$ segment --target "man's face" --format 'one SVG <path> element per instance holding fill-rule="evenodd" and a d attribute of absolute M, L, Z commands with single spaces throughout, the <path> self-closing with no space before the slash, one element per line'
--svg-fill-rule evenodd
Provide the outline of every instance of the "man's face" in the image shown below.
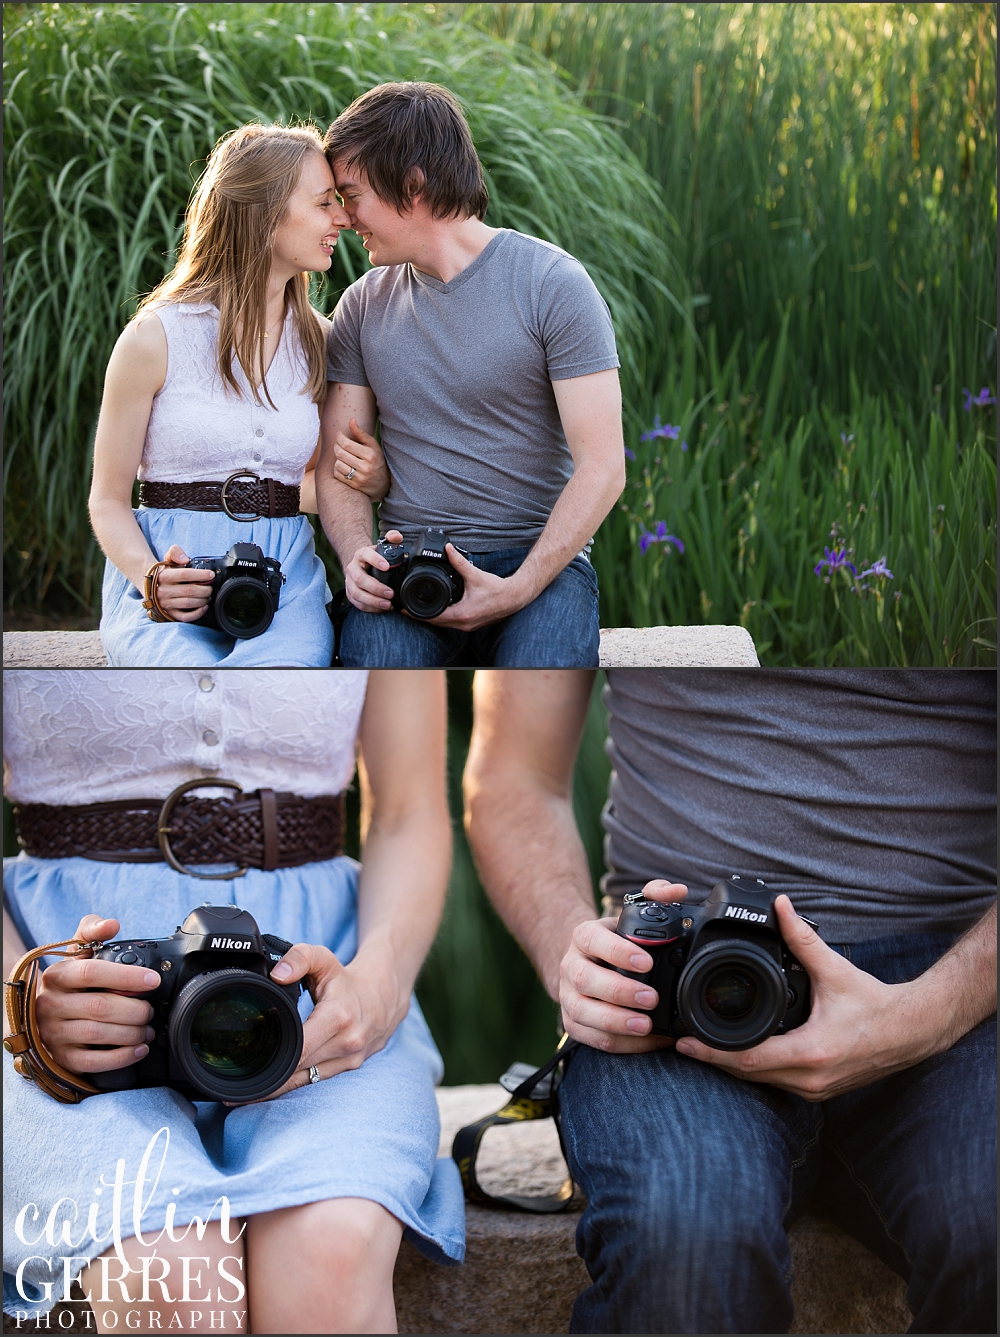
<path fill-rule="evenodd" d="M 364 172 L 356 167 L 348 168 L 340 158 L 332 164 L 337 193 L 350 220 L 350 226 L 359 233 L 373 266 L 384 266 L 406 263 L 417 258 L 421 236 L 424 230 L 419 206 L 401 215 L 394 205 L 381 199 L 372 188 Z"/>

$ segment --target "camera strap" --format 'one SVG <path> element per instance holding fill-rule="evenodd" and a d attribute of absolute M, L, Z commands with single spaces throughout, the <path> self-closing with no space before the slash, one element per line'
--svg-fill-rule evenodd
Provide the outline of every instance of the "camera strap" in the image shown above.
<path fill-rule="evenodd" d="M 75 958 L 103 946 L 101 942 L 88 943 L 73 938 L 27 951 L 14 965 L 10 979 L 5 982 L 5 1007 L 10 1034 L 3 1041 L 4 1049 L 13 1055 L 15 1070 L 25 1079 L 35 1082 L 39 1088 L 61 1103 L 78 1103 L 88 1096 L 101 1092 L 80 1076 L 65 1069 L 56 1061 L 43 1044 L 38 1029 L 36 1010 L 37 985 L 40 974 L 40 958 L 47 956 Z M 71 947 L 76 950 L 58 950 Z"/>
<path fill-rule="evenodd" d="M 470 1202 L 501 1207 L 509 1207 L 542 1214 L 564 1211 L 573 1197 L 573 1181 L 568 1177 L 555 1195 L 524 1196 L 509 1194 L 493 1195 L 485 1191 L 478 1182 L 475 1170 L 477 1158 L 483 1136 L 488 1128 L 499 1125 L 530 1121 L 554 1116 L 556 1103 L 557 1069 L 579 1044 L 564 1034 L 554 1055 L 538 1069 L 533 1071 L 512 1090 L 509 1099 L 498 1111 L 460 1129 L 453 1140 L 452 1155 L 459 1168 L 466 1197 Z M 509 1078 L 510 1074 L 527 1065 L 516 1065 L 504 1076 Z"/>

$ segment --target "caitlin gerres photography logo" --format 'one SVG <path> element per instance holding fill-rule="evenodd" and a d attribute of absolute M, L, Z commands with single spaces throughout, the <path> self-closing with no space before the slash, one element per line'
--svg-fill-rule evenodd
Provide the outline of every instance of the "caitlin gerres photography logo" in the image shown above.
<path fill-rule="evenodd" d="M 100 1294 L 86 1293 L 86 1298 L 105 1331 L 118 1325 L 116 1310 L 100 1311 L 100 1305 L 111 1303 L 111 1288 L 116 1288 L 126 1303 L 163 1301 L 164 1310 L 128 1311 L 124 1319 L 125 1328 L 183 1329 L 205 1318 L 199 1311 L 170 1309 L 176 1303 L 205 1303 L 212 1328 L 238 1330 L 246 1319 L 242 1256 L 220 1257 L 212 1275 L 209 1257 L 199 1256 L 196 1249 L 217 1209 L 224 1242 L 237 1242 L 246 1226 L 234 1230 L 227 1197 L 217 1198 L 203 1218 L 196 1216 L 182 1229 L 175 1229 L 176 1203 L 167 1202 L 162 1229 L 156 1235 L 143 1233 L 143 1217 L 148 1214 L 164 1174 L 169 1146 L 169 1129 L 163 1126 L 148 1142 L 134 1179 L 128 1179 L 125 1158 L 119 1159 L 110 1182 L 102 1174 L 89 1205 L 83 1208 L 72 1197 L 57 1198 L 44 1218 L 40 1205 L 29 1201 L 20 1208 L 14 1225 L 18 1240 L 30 1248 L 41 1246 L 47 1251 L 23 1259 L 16 1272 L 15 1286 L 26 1307 L 13 1317 L 18 1330 L 49 1329 L 49 1317 L 37 1305 L 70 1300 L 71 1279 L 95 1257 L 91 1244 L 113 1245 L 113 1252 L 101 1256 Z M 122 1224 L 131 1196 L 132 1236 L 150 1252 L 139 1257 L 140 1269 L 129 1265 L 122 1246 Z M 175 1267 L 155 1249 L 164 1236 L 174 1244 L 191 1237 L 192 1253 L 175 1259 Z M 111 1222 L 102 1230 L 100 1218 L 111 1194 Z M 88 1330 L 93 1328 L 93 1311 L 83 1311 Z M 72 1316 L 65 1311 L 59 1316 L 72 1324 Z M 31 1279 L 47 1271 L 51 1279 Z"/>

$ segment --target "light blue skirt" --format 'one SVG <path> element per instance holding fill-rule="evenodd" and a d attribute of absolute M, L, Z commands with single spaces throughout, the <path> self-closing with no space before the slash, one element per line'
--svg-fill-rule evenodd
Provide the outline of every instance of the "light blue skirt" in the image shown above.
<path fill-rule="evenodd" d="M 263 1103 L 228 1109 L 217 1102 L 190 1102 L 170 1089 L 157 1088 L 103 1094 L 63 1106 L 14 1072 L 11 1058 L 4 1054 L 4 1310 L 47 1310 L 62 1297 L 63 1257 L 72 1256 L 71 1277 L 110 1248 L 114 1186 L 119 1161 L 124 1161 L 121 1238 L 135 1234 L 133 1203 L 137 1173 L 150 1141 L 159 1134 L 150 1163 L 153 1176 L 166 1146 L 162 1172 L 141 1216 L 141 1234 L 147 1241 L 164 1227 L 171 1204 L 176 1225 L 219 1216 L 223 1196 L 235 1218 L 331 1198 L 359 1197 L 380 1203 L 404 1224 L 406 1237 L 431 1259 L 447 1264 L 464 1258 L 464 1201 L 458 1169 L 451 1159 L 438 1159 L 439 1120 L 434 1090 L 442 1075 L 442 1062 L 415 999 L 387 1046 L 360 1067 Z M 120 919 L 122 937 L 167 937 L 200 903 L 237 904 L 251 913 L 264 933 L 328 946 L 344 964 L 356 953 L 357 863 L 345 857 L 267 873 L 252 868 L 241 878 L 209 884 L 161 865 L 109 864 L 78 858 L 46 860 L 22 856 L 4 862 L 5 903 L 27 946 L 68 938 L 86 912 Z M 28 1304 L 15 1287 L 17 1268 L 29 1257 L 21 1277 Z M 306 993 L 299 1004 L 303 1020 L 313 1008 Z"/>
<path fill-rule="evenodd" d="M 219 512 L 139 508 L 134 515 L 156 558 L 160 560 L 173 544 L 179 544 L 189 557 L 222 557 L 235 542 L 252 542 L 280 563 L 286 581 L 281 590 L 278 609 L 270 628 L 260 636 L 242 641 L 191 622 L 152 623 L 147 616 L 140 592 L 109 560 L 106 564 L 102 594 L 101 639 L 111 667 L 330 667 L 333 654 L 333 628 L 325 608 L 330 599 L 324 567 L 315 550 L 312 526 L 305 515 L 240 523 Z"/>

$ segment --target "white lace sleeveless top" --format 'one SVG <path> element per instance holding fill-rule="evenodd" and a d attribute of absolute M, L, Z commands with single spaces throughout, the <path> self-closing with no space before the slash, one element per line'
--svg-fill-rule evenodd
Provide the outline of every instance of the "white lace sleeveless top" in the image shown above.
<path fill-rule="evenodd" d="M 293 670 L 58 670 L 9 670 L 4 673 L 4 772 L 6 797 L 17 803 L 80 804 L 136 797 L 164 798 L 182 781 L 217 775 L 237 781 L 248 793 L 262 786 L 307 797 L 340 792 L 350 783 L 355 767 L 355 743 L 367 685 L 367 672 Z"/>
<path fill-rule="evenodd" d="M 233 366 L 242 395 L 224 387 L 217 367 L 218 310 L 210 303 L 186 303 L 152 307 L 166 334 L 168 353 L 167 376 L 152 405 L 138 476 L 139 480 L 187 482 L 221 481 L 237 470 L 247 470 L 289 485 L 299 485 L 319 437 L 319 410 L 306 389 L 309 373 L 291 310 L 286 317 L 277 351 L 267 373 L 267 385 L 275 410 L 264 399 L 257 405 L 238 362 Z"/>

